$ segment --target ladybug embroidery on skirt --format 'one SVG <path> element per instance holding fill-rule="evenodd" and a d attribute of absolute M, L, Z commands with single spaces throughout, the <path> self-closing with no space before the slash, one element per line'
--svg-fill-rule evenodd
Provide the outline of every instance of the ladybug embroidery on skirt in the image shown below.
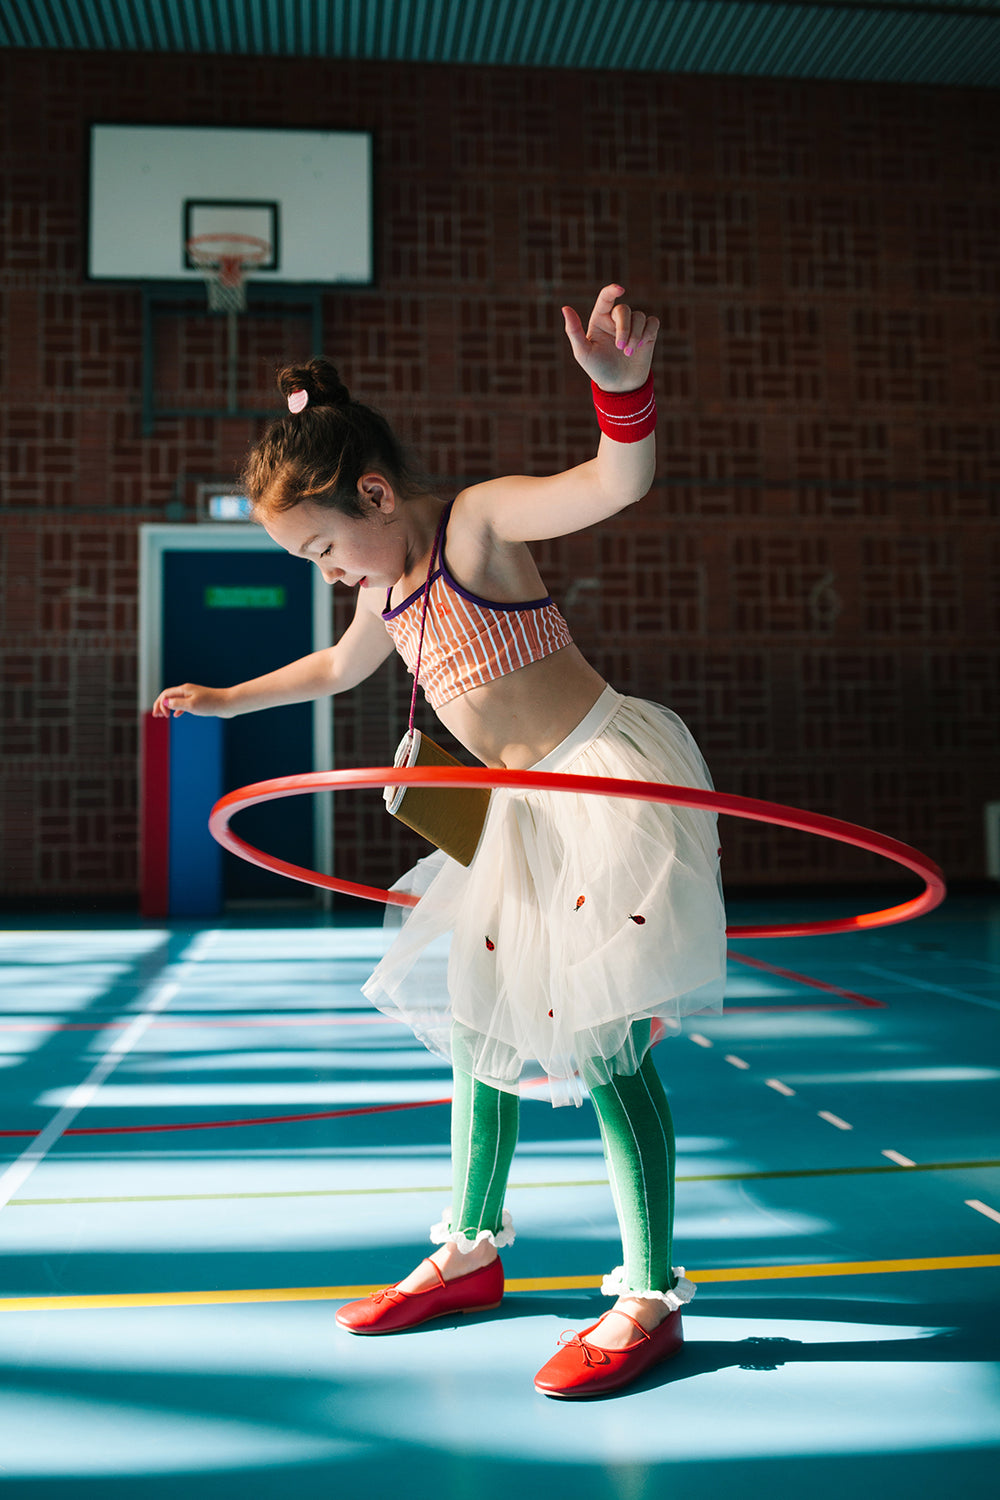
<path fill-rule="evenodd" d="M 485 940 L 487 951 L 491 952 L 495 951 L 495 945 L 488 935 L 487 937 L 486 935 Z"/>
<path fill-rule="evenodd" d="M 638 925 L 645 925 L 646 920 L 645 916 L 629 914 L 629 919 Z"/>
<path fill-rule="evenodd" d="M 574 909 L 578 910 L 585 904 L 586 900 L 586 896 L 581 894 L 578 898 Z"/>

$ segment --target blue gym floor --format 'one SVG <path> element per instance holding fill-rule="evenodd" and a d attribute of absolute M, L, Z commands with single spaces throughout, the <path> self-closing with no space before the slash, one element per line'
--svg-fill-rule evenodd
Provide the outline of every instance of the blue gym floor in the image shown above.
<path fill-rule="evenodd" d="M 358 988 L 383 946 L 380 926 L 313 915 L 254 914 L 211 924 L 6 919 L 0 932 L 0 1065 L 5 1086 L 0 1121 L 0 1363 L 0 1476 L 10 1497 L 296 1500 L 391 1496 L 419 1500 L 761 1496 L 993 1497 L 1000 1489 L 1000 1089 L 1000 899 L 954 898 L 920 922 L 842 937 L 736 942 L 726 1017 L 693 1019 L 655 1052 L 673 1104 L 679 1144 L 676 1256 L 701 1288 L 685 1319 L 686 1350 L 626 1394 L 589 1403 L 551 1402 L 531 1382 L 566 1327 L 583 1327 L 608 1306 L 595 1287 L 618 1259 L 615 1222 L 592 1112 L 526 1102 L 509 1203 L 520 1237 L 503 1256 L 510 1289 L 502 1309 L 390 1338 L 354 1339 L 334 1326 L 337 1302 L 402 1275 L 429 1249 L 425 1231 L 448 1201 L 448 1071 L 366 1005 Z M 731 905 L 734 923 L 800 914 L 772 901 Z M 855 910 L 848 895 L 834 903 L 798 902 L 802 914 Z"/>

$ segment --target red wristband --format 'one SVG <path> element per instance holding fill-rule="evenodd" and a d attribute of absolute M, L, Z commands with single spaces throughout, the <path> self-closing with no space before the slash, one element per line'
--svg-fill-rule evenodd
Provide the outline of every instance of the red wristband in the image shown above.
<path fill-rule="evenodd" d="M 656 407 L 652 372 L 641 388 L 625 393 L 608 393 L 592 382 L 592 393 L 599 426 L 602 432 L 615 441 L 623 443 L 638 442 L 653 433 L 656 423 Z"/>

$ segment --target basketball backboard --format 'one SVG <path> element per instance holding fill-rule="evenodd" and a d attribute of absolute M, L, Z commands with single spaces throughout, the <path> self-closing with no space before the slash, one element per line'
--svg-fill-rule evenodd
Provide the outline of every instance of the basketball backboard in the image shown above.
<path fill-rule="evenodd" d="M 186 248 L 193 237 L 225 234 L 266 240 L 271 253 L 252 268 L 253 279 L 262 284 L 370 284 L 373 277 L 372 228 L 372 141 L 367 132 L 112 124 L 96 123 L 90 129 L 89 278 L 157 282 L 200 281 L 202 274 Z"/>

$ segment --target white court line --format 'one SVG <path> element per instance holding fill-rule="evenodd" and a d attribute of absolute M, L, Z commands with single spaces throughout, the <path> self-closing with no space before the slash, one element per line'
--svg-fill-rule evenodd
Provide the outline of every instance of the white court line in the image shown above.
<path fill-rule="evenodd" d="M 954 987 L 940 985 L 927 981 L 918 979 L 909 974 L 882 968 L 871 964 L 861 964 L 857 967 L 863 972 L 889 979 L 925 991 L 962 999 L 969 1002 L 1000 1011 L 1000 1001 L 994 1001 L 982 996 L 978 996 Z"/>
<path fill-rule="evenodd" d="M 828 1111 L 818 1111 L 819 1117 L 830 1123 L 839 1129 L 846 1131 L 852 1130 L 853 1126 L 838 1116 Z"/>
<path fill-rule="evenodd" d="M 912 1167 L 917 1164 L 911 1159 L 900 1153 L 890 1149 L 886 1149 L 881 1152 L 882 1155 L 899 1165 L 906 1167 Z"/>
<path fill-rule="evenodd" d="M 766 1085 L 782 1095 L 789 1097 L 795 1097 L 796 1091 L 777 1079 L 765 1079 Z"/>
<path fill-rule="evenodd" d="M 734 1055 L 727 1055 L 724 1060 L 739 1069 L 749 1069 L 751 1064 Z"/>
<path fill-rule="evenodd" d="M 690 1033 L 690 1040 L 694 1043 L 704 1048 L 711 1048 L 715 1045 L 710 1039 L 699 1033 Z"/>
<path fill-rule="evenodd" d="M 92 1101 L 105 1081 L 146 1032 L 156 1015 L 166 1007 L 179 990 L 178 982 L 170 981 L 163 984 L 154 994 L 144 1012 L 137 1016 L 128 1027 L 114 1038 L 85 1081 L 74 1090 L 67 1101 L 20 1156 L 0 1176 L 0 1211 L 4 1208 L 76 1118 Z"/>
<path fill-rule="evenodd" d="M 979 1200 L 964 1200 L 966 1205 L 998 1223 L 1000 1223 L 1000 1212 Z"/>

